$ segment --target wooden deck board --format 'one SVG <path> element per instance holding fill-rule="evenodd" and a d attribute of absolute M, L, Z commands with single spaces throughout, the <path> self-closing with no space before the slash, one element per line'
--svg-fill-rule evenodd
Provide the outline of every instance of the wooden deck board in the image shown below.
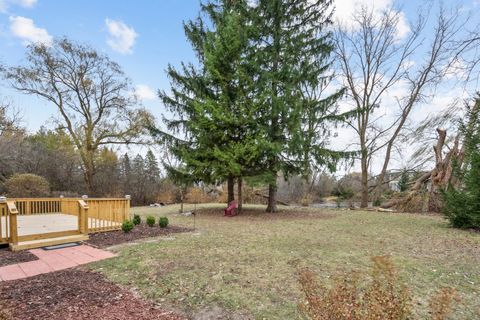
<path fill-rule="evenodd" d="M 77 242 L 88 240 L 88 235 L 84 235 L 78 234 L 80 235 L 73 235 L 69 236 L 59 237 L 48 239 L 35 240 L 19 242 L 17 245 L 10 244 L 10 248 L 14 251 L 26 250 L 30 249 L 62 244 L 66 243 Z"/>
<path fill-rule="evenodd" d="M 58 213 L 54 213 L 50 214 L 22 215 L 17 215 L 18 235 L 21 236 L 57 232 L 78 230 L 78 218 L 77 216 Z M 89 218 L 89 228 L 100 225 L 106 221 L 93 218 Z M 2 217 L 2 234 L 6 234 L 6 217 Z M 113 225 L 119 226 L 121 223 L 109 222 Z"/>

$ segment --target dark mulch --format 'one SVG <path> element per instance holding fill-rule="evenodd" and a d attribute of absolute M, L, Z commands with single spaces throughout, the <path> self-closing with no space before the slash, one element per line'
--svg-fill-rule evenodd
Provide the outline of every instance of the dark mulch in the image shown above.
<path fill-rule="evenodd" d="M 1 248 L 0 251 L 0 267 L 18 263 L 27 262 L 31 261 L 38 260 L 38 257 L 27 251 L 12 252 L 7 248 Z"/>
<path fill-rule="evenodd" d="M 26 279 L 0 283 L 0 319 L 2 319 L 2 310 L 6 319 L 17 319 L 21 320 L 32 319 L 64 320 L 73 319 L 97 319 L 108 320 L 147 319 L 178 320 L 182 318 L 174 313 L 156 308 L 153 304 L 134 296 L 133 293 L 109 281 L 102 275 L 95 272 L 76 269 L 65 270 L 41 275 Z"/>
<path fill-rule="evenodd" d="M 103 248 L 127 242 L 129 242 L 144 238 L 163 236 L 175 233 L 188 232 L 193 230 L 189 228 L 180 227 L 176 226 L 169 226 L 166 228 L 160 228 L 158 224 L 151 227 L 143 223 L 139 224 L 131 232 L 127 233 L 120 231 L 115 231 L 91 234 L 89 236 L 89 240 L 85 242 L 94 246 Z"/>
<path fill-rule="evenodd" d="M 201 217 L 217 219 L 221 218 L 224 219 L 241 219 L 261 221 L 280 220 L 314 219 L 330 219 L 338 216 L 338 212 L 330 210 L 315 209 L 302 207 L 294 207 L 290 208 L 283 208 L 274 213 L 265 212 L 265 209 L 243 209 L 241 213 L 231 217 L 223 217 L 223 209 L 209 209 L 211 208 L 197 210 L 197 217 L 201 218 Z"/>

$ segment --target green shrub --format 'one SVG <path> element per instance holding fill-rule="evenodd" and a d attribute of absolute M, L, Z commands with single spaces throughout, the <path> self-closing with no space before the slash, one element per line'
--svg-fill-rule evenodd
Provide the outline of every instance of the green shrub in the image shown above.
<path fill-rule="evenodd" d="M 133 222 L 135 225 L 139 225 L 141 222 L 141 218 L 138 214 L 134 214 L 133 221 Z"/>
<path fill-rule="evenodd" d="M 153 216 L 147 216 L 146 221 L 147 225 L 149 225 L 150 227 L 154 227 L 153 226 L 155 223 L 155 217 Z"/>
<path fill-rule="evenodd" d="M 467 110 L 466 123 L 462 123 L 461 130 L 465 137 L 464 140 L 464 162 L 462 166 L 454 161 L 454 174 L 460 181 L 460 185 L 455 188 L 452 184 L 444 194 L 444 204 L 443 211 L 446 217 L 450 222 L 452 226 L 459 228 L 469 228 L 480 229 L 480 132 L 480 96 L 475 100 L 475 105 Z"/>
<path fill-rule="evenodd" d="M 443 212 L 453 227 L 468 229 L 466 228 L 480 229 L 480 150 L 466 155 L 467 160 L 465 161 L 469 164 L 463 178 L 462 185 L 460 188 L 456 189 L 451 185 L 447 191 L 443 193 L 443 197 L 444 203 Z M 480 139 L 480 132 L 479 134 L 479 141 Z"/>
<path fill-rule="evenodd" d="M 160 217 L 159 220 L 159 224 L 161 228 L 166 228 L 168 226 L 169 222 L 169 221 L 167 217 Z"/>
<path fill-rule="evenodd" d="M 444 194 L 444 205 L 443 212 L 453 227 L 467 229 L 469 228 L 480 229 L 480 205 L 477 197 L 475 197 L 465 191 L 458 191 L 453 189 L 453 188 Z"/>
<path fill-rule="evenodd" d="M 129 220 L 125 220 L 122 224 L 122 230 L 126 233 L 130 232 L 134 227 L 134 223 L 133 222 Z"/>
<path fill-rule="evenodd" d="M 342 185 L 338 185 L 334 187 L 332 191 L 332 195 L 342 199 L 343 200 L 347 200 L 353 198 L 355 194 L 353 190 L 351 188 L 345 187 Z"/>
<path fill-rule="evenodd" d="M 48 181 L 43 177 L 33 174 L 16 174 L 11 177 L 5 182 L 5 186 L 9 197 L 42 197 L 50 195 L 50 186 Z"/>
<path fill-rule="evenodd" d="M 400 192 L 404 192 L 408 190 L 409 185 L 409 181 L 410 179 L 407 171 L 405 169 L 401 174 L 398 183 L 399 190 Z"/>

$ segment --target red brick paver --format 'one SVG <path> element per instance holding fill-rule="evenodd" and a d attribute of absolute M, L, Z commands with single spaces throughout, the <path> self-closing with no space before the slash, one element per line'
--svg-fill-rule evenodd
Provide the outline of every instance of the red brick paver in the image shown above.
<path fill-rule="evenodd" d="M 18 265 L 26 275 L 27 277 L 34 276 L 40 274 L 52 272 L 55 270 L 50 267 L 50 266 L 43 261 L 41 260 L 37 260 L 39 261 L 34 261 L 22 263 Z"/>
<path fill-rule="evenodd" d="M 85 245 L 82 245 L 73 247 L 51 250 L 35 249 L 29 251 L 39 258 L 39 260 L 27 262 L 1 267 L 0 268 L 0 281 L 6 281 L 20 279 L 42 274 L 70 268 L 80 265 L 113 257 L 116 255 L 113 253 Z"/>
<path fill-rule="evenodd" d="M 12 280 L 21 279 L 27 277 L 27 276 L 20 267 L 18 263 L 13 265 L 5 266 L 0 268 L 0 278 L 5 281 Z"/>

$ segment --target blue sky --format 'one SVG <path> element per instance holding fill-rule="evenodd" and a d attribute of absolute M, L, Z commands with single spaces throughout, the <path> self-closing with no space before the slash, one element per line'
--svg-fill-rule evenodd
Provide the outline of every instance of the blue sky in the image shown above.
<path fill-rule="evenodd" d="M 98 50 L 107 54 L 122 66 L 135 85 L 147 86 L 153 91 L 162 88 L 168 88 L 168 81 L 164 71 L 169 63 L 177 65 L 182 61 L 191 61 L 195 58 L 184 36 L 182 22 L 197 16 L 199 8 L 199 0 L 169 0 L 147 1 L 84 0 L 80 1 L 50 0 L 42 0 L 4 1 L 0 0 L 0 21 L 0 62 L 9 65 L 16 65 L 24 61 L 26 39 L 19 36 L 22 29 L 16 31 L 17 36 L 12 28 L 16 18 L 21 17 L 32 20 L 36 28 L 43 29 L 52 37 L 66 36 L 74 40 L 87 43 Z M 53 107 L 38 98 L 25 96 L 12 91 L 3 84 L 0 88 L 0 96 L 7 97 L 22 111 L 25 125 L 32 131 L 36 130 L 57 112 Z M 120 47 L 112 48 L 107 42 L 110 36 L 107 22 L 123 23 L 137 34 L 129 52 L 122 52 Z M 151 97 L 143 100 L 143 104 L 157 116 L 161 115 L 163 108 L 158 99 Z M 24 32 L 36 33 L 29 28 Z M 25 24 L 28 20 L 19 20 Z M 37 32 L 37 36 L 42 36 Z"/>

